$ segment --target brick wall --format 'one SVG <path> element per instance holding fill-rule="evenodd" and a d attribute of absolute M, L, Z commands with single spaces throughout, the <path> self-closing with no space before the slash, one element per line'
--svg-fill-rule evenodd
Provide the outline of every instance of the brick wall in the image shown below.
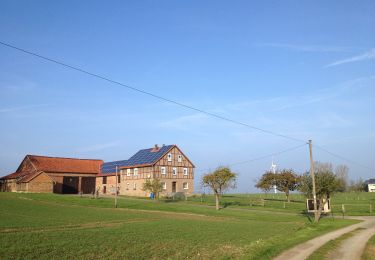
<path fill-rule="evenodd" d="M 28 192 L 37 192 L 52 193 L 53 191 L 53 182 L 51 178 L 46 174 L 44 173 L 42 173 L 36 177 L 29 182 L 27 184 L 26 188 Z"/>

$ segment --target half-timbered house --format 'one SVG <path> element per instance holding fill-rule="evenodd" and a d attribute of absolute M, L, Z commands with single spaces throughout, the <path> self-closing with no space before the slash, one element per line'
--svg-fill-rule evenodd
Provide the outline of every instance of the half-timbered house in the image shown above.
<path fill-rule="evenodd" d="M 148 192 L 142 190 L 143 183 L 148 179 L 158 179 L 162 182 L 163 188 L 161 195 L 166 195 L 178 192 L 182 192 L 188 195 L 193 193 L 194 189 L 194 165 L 186 155 L 175 145 L 164 145 L 160 147 L 156 145 L 152 148 L 144 149 L 139 151 L 127 160 L 107 162 L 102 165 L 101 173 L 97 175 L 96 182 L 97 190 L 103 194 L 114 194 L 117 190 L 119 194 L 133 196 L 149 196 Z M 117 183 L 116 180 L 116 169 L 117 171 Z M 118 186 L 116 190 L 116 182 Z"/>

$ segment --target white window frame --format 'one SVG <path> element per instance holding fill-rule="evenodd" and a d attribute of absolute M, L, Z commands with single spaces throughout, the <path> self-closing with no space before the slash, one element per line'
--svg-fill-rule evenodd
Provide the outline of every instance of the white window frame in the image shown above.
<path fill-rule="evenodd" d="M 127 174 L 125 174 L 129 177 L 131 174 L 131 169 L 127 169 Z"/>
<path fill-rule="evenodd" d="M 134 173 L 133 174 L 134 176 L 138 176 L 138 168 L 134 168 Z"/>
<path fill-rule="evenodd" d="M 182 162 L 182 155 L 178 155 L 178 162 Z"/>
<path fill-rule="evenodd" d="M 183 168 L 183 172 L 184 176 L 187 176 L 188 174 L 188 168 Z"/>
<path fill-rule="evenodd" d="M 166 182 L 161 182 L 162 186 L 162 189 L 164 190 L 168 189 L 167 188 Z"/>
<path fill-rule="evenodd" d="M 184 182 L 183 185 L 183 189 L 185 190 L 189 189 L 189 185 L 188 182 Z M 186 186 L 186 187 L 185 188 L 185 186 Z"/>
<path fill-rule="evenodd" d="M 172 170 L 173 175 L 176 176 L 178 173 L 178 171 L 176 167 L 173 167 Z"/>
<path fill-rule="evenodd" d="M 168 158 L 168 162 L 171 162 L 172 160 L 172 153 L 168 153 L 167 158 Z"/>
<path fill-rule="evenodd" d="M 162 166 L 160 169 L 162 175 L 165 175 L 166 173 L 166 167 Z"/>

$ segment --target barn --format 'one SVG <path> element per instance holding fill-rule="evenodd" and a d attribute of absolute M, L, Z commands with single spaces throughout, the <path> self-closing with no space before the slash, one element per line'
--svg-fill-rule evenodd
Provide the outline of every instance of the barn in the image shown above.
<path fill-rule="evenodd" d="M 0 187 L 1 191 L 20 192 L 40 192 L 49 193 L 74 194 L 82 193 L 86 194 L 95 192 L 95 183 L 96 175 L 100 173 L 100 169 L 103 162 L 102 160 L 53 157 L 33 155 L 26 155 L 15 172 L 0 178 Z"/>

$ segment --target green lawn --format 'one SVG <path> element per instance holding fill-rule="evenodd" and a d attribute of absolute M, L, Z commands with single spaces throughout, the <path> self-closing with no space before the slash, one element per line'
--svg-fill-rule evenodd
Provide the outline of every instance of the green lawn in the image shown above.
<path fill-rule="evenodd" d="M 304 215 L 283 211 L 265 211 L 261 208 L 253 208 L 229 206 L 217 213 L 212 207 L 193 201 L 172 202 L 168 201 L 153 202 L 147 199 L 127 198 L 119 198 L 119 208 L 113 209 L 113 199 L 109 198 L 94 199 L 87 197 L 81 198 L 77 196 L 44 194 L 0 193 L 0 259 L 66 259 L 77 258 L 86 259 L 97 258 L 146 259 L 180 259 L 184 258 L 203 259 L 227 259 L 234 258 L 257 259 L 269 259 L 287 248 L 329 231 L 356 222 L 351 220 L 334 220 L 330 218 L 323 219 L 319 225 L 312 225 Z"/>

